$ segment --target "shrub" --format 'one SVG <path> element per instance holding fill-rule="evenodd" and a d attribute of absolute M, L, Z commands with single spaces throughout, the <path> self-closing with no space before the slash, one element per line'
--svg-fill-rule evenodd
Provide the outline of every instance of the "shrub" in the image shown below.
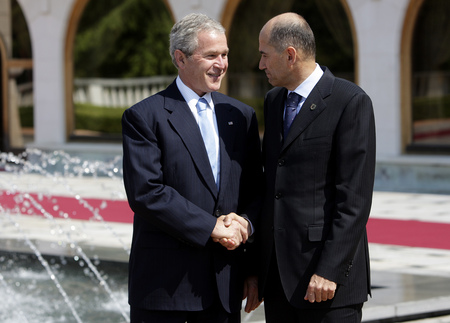
<path fill-rule="evenodd" d="M 88 104 L 77 104 L 75 107 L 75 128 L 81 130 L 88 130 L 108 134 L 121 134 L 121 119 L 122 115 L 126 108 L 119 108 L 101 107 Z"/>
<path fill-rule="evenodd" d="M 96 106 L 88 104 L 75 104 L 75 128 L 79 130 L 86 130 L 108 134 L 121 134 L 121 118 L 123 113 L 126 108 L 115 108 Z M 19 112 L 22 127 L 27 128 L 31 128 L 34 126 L 33 121 L 33 107 L 20 107 Z"/>

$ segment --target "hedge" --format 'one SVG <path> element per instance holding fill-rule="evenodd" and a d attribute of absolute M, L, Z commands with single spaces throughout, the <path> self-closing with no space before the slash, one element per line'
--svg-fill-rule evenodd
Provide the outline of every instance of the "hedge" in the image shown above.
<path fill-rule="evenodd" d="M 75 125 L 76 129 L 80 129 L 87 130 L 109 134 L 121 134 L 121 118 L 123 113 L 126 108 L 113 108 L 96 106 L 88 104 L 75 104 Z M 22 127 L 27 127 L 31 128 L 34 126 L 33 121 L 33 107 L 22 107 L 19 109 L 21 124 Z"/>

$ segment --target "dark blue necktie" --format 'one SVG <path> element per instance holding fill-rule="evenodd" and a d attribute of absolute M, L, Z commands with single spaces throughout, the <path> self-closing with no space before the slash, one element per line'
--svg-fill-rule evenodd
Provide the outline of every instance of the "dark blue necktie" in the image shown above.
<path fill-rule="evenodd" d="M 291 92 L 288 96 L 286 102 L 286 106 L 284 124 L 284 138 L 286 138 L 292 123 L 297 113 L 297 108 L 300 101 L 302 97 L 296 93 L 295 92 Z"/>

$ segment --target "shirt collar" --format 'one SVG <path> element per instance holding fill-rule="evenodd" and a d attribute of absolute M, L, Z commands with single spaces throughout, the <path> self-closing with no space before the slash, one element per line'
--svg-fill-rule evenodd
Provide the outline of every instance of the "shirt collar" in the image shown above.
<path fill-rule="evenodd" d="M 316 62 L 316 67 L 314 71 L 309 75 L 307 79 L 300 84 L 293 92 L 295 92 L 300 95 L 304 98 L 307 98 L 324 73 L 320 67 Z M 288 96 L 291 92 L 293 91 L 288 91 Z"/>
<path fill-rule="evenodd" d="M 176 84 L 181 94 L 191 109 L 194 108 L 196 109 L 196 105 L 200 97 L 195 93 L 192 89 L 185 85 L 179 76 L 177 76 L 176 80 Z M 212 99 L 211 92 L 208 92 L 202 97 L 205 98 L 212 110 L 214 111 L 214 105 Z"/>

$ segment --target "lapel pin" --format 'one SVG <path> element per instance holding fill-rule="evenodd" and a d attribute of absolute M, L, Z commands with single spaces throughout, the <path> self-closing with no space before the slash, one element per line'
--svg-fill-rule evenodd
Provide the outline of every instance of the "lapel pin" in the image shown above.
<path fill-rule="evenodd" d="M 311 112 L 312 111 L 315 110 L 316 106 L 316 104 L 312 104 L 310 107 Z"/>
<path fill-rule="evenodd" d="M 233 125 L 233 121 L 229 121 L 228 124 L 228 125 L 232 126 Z"/>

